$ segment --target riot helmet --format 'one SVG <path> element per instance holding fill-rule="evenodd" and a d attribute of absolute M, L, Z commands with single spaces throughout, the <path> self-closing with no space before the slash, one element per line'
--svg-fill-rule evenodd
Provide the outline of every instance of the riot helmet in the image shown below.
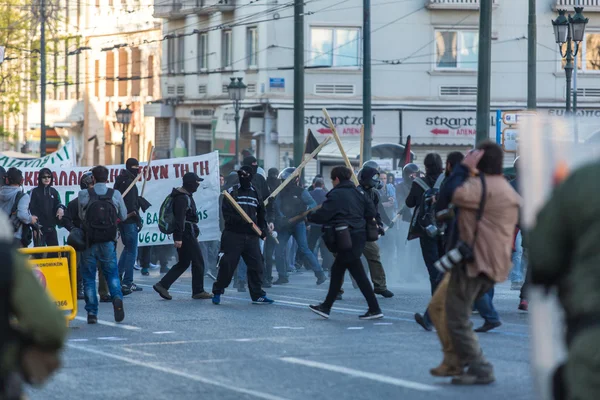
<path fill-rule="evenodd" d="M 381 185 L 380 176 L 378 170 L 374 168 L 369 166 L 365 166 L 359 171 L 357 176 L 359 183 L 363 188 L 368 189 L 375 188 L 379 189 Z"/>
<path fill-rule="evenodd" d="M 404 166 L 402 170 L 402 176 L 404 181 L 410 184 L 412 184 L 412 183 L 414 179 L 414 175 L 419 173 L 420 171 L 419 167 L 415 164 L 413 163 L 409 163 Z"/>
<path fill-rule="evenodd" d="M 379 173 L 380 168 L 377 162 L 373 160 L 370 160 L 363 163 L 362 168 L 369 167 L 376 169 Z"/>
<path fill-rule="evenodd" d="M 281 181 L 284 181 L 296 171 L 296 168 L 294 167 L 289 167 L 284 169 L 280 172 L 280 173 L 278 177 Z"/>

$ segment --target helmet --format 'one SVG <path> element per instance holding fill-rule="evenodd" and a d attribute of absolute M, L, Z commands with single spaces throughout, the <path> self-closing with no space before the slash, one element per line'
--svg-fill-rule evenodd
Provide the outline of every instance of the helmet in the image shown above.
<path fill-rule="evenodd" d="M 81 190 L 86 190 L 89 186 L 89 185 L 93 183 L 93 176 L 91 171 L 86 171 L 88 172 L 83 173 L 80 179 L 80 186 Z"/>
<path fill-rule="evenodd" d="M 370 160 L 363 163 L 362 168 L 366 167 L 370 167 L 376 169 L 378 172 L 380 168 L 377 162 L 373 160 Z"/>
<path fill-rule="evenodd" d="M 402 172 L 402 176 L 404 181 L 412 183 L 413 179 L 414 180 L 411 176 L 412 175 L 419 172 L 420 171 L 419 167 L 415 164 L 413 163 L 409 163 L 404 166 Z"/>
<path fill-rule="evenodd" d="M 296 168 L 294 167 L 289 167 L 282 170 L 277 178 L 283 181 L 285 180 L 290 176 L 296 171 Z"/>
<path fill-rule="evenodd" d="M 358 173 L 357 177 L 360 184 L 362 186 L 366 189 L 375 188 L 379 189 L 381 185 L 380 176 L 378 170 L 374 168 L 369 166 L 364 166 Z"/>

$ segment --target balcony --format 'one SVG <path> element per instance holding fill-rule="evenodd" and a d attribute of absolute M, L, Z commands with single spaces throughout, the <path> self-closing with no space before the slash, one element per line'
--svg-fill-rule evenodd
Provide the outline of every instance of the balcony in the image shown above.
<path fill-rule="evenodd" d="M 452 10 L 479 10 L 480 6 L 480 0 L 427 0 L 427 8 L 431 9 Z M 493 6 L 497 8 L 499 0 L 493 0 Z M 558 1 L 577 1 L 575 0 L 555 0 Z M 586 0 L 589 1 L 600 1 L 600 0 Z"/>
<path fill-rule="evenodd" d="M 567 9 L 568 11 L 572 11 L 574 7 L 584 7 L 584 12 L 600 12 L 600 0 L 554 0 L 554 4 L 553 8 L 554 10 L 563 9 Z"/>
<path fill-rule="evenodd" d="M 154 12 L 153 16 L 156 18 L 173 19 L 183 18 L 185 15 L 191 13 L 186 11 L 183 7 L 182 0 L 155 0 L 154 5 Z"/>

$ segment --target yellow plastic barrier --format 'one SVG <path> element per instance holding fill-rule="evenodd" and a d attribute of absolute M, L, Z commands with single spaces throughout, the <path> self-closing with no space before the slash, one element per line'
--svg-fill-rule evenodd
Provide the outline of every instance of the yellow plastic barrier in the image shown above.
<path fill-rule="evenodd" d="M 51 246 L 47 247 L 24 248 L 18 250 L 26 255 L 45 253 L 69 253 L 68 265 L 66 257 L 37 259 L 30 259 L 29 261 L 40 282 L 54 300 L 59 309 L 71 312 L 66 317 L 68 322 L 72 320 L 77 316 L 77 277 L 76 273 L 77 267 L 76 252 L 74 248 L 70 246 Z"/>

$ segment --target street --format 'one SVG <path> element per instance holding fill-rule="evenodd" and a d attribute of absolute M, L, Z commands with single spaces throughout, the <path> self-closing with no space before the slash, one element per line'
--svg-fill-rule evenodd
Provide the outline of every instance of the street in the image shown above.
<path fill-rule="evenodd" d="M 79 317 L 71 323 L 71 332 L 64 358 L 64 367 L 42 390 L 29 390 L 31 399 L 191 399 L 263 399 L 267 400 L 338 399 L 401 399 L 405 400 L 446 399 L 526 400 L 534 398 L 529 363 L 529 338 L 526 313 L 517 311 L 518 291 L 510 291 L 510 283 L 498 285 L 494 301 L 504 325 L 496 330 L 479 335 L 485 355 L 495 365 L 496 383 L 483 387 L 457 387 L 449 384 L 449 380 L 431 377 L 428 370 L 438 365 L 442 356 L 436 332 L 426 332 L 413 321 L 413 312 L 423 312 L 430 296 L 427 282 L 402 286 L 390 286 L 396 295 L 389 300 L 377 296 L 386 318 L 375 321 L 360 321 L 357 316 L 366 310 L 366 302 L 346 278 L 344 299 L 335 303 L 330 320 L 325 320 L 310 312 L 307 306 L 323 301 L 329 283 L 316 287 L 314 276 L 308 272 L 290 277 L 290 284 L 265 290 L 277 302 L 270 306 L 251 304 L 248 293 L 238 293 L 235 289 L 227 291 L 219 307 L 206 300 L 191 300 L 191 278 L 189 272 L 171 287 L 172 301 L 164 301 L 150 287 L 158 280 L 158 272 L 152 270 L 150 278 L 135 274 L 136 281 L 144 290 L 125 297 L 126 318 L 123 324 L 114 324 L 111 304 L 100 303 L 99 325 L 86 325 L 84 301 L 79 301 Z M 472 316 L 476 328 L 484 321 L 477 315 Z M 213 282 L 206 277 L 205 287 L 209 292 Z"/>

